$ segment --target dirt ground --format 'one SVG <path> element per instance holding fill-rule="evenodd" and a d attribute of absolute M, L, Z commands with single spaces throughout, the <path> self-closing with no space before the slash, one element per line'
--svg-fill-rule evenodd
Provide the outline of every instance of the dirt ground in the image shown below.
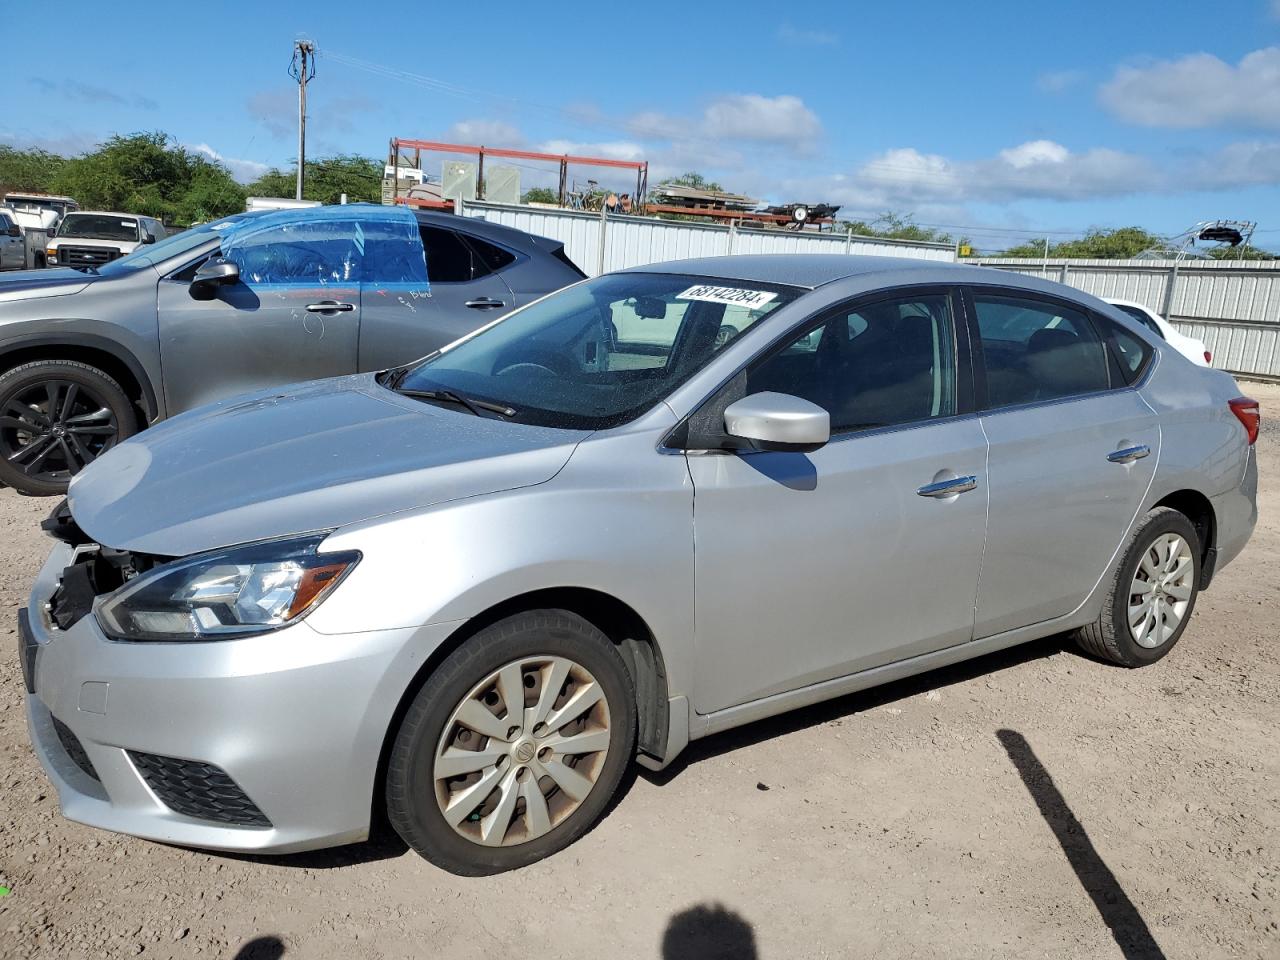
<path fill-rule="evenodd" d="M 347 848 L 277 859 L 211 855 L 106 833 L 65 821 L 27 742 L 13 620 L 48 546 L 35 525 L 53 504 L 0 491 L 0 880 L 0 957 L 472 958 L 479 957 L 845 958 L 988 957 L 1114 958 L 1280 957 L 1280 752 L 1276 738 L 1280 699 L 1280 431 L 1280 388 L 1246 385 L 1263 403 L 1261 522 L 1250 546 L 1201 599 L 1188 632 L 1176 651 L 1153 668 L 1132 672 L 1087 659 L 1058 637 L 699 742 L 671 772 L 635 777 L 611 814 L 584 840 L 549 861 L 495 878 L 465 880 L 446 875 L 387 838 Z"/>

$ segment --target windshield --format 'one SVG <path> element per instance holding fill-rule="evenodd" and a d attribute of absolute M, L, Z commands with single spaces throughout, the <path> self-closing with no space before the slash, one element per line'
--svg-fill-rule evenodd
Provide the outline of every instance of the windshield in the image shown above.
<path fill-rule="evenodd" d="M 574 429 L 600 429 L 624 423 L 646 411 L 708 363 L 718 352 L 769 313 L 796 298 L 801 291 L 790 288 L 685 275 L 611 274 L 570 287 L 526 308 L 410 369 L 395 386 L 402 391 L 449 391 L 467 398 L 512 408 L 516 421 Z"/>
<path fill-rule="evenodd" d="M 124 218 L 112 215 L 71 213 L 64 217 L 56 233 L 56 237 L 81 238 L 126 241 L 136 241 L 140 240 L 139 221 L 135 218 Z"/>
<path fill-rule="evenodd" d="M 200 225 L 179 233 L 172 234 L 156 243 L 140 246 L 128 255 L 104 264 L 97 268 L 100 274 L 106 276 L 128 273 L 144 267 L 154 266 L 169 259 L 195 249 L 219 236 L 249 214 L 238 214 L 209 223 Z"/>

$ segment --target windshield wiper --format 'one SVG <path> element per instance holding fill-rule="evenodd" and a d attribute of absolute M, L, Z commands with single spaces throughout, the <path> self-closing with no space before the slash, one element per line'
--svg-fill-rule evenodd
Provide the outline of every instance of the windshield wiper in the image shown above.
<path fill-rule="evenodd" d="M 484 410 L 499 414 L 505 418 L 515 417 L 517 410 L 504 405 L 466 397 L 450 390 L 420 390 L 406 389 L 395 391 L 402 395 L 418 399 L 434 400 L 444 402 L 452 403 L 462 406 L 476 416 L 481 416 L 480 410 Z"/>

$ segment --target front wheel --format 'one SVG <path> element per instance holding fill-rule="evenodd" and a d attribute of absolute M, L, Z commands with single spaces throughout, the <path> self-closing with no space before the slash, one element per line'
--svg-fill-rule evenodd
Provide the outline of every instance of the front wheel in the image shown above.
<path fill-rule="evenodd" d="M 46 496 L 64 493 L 72 476 L 106 451 L 135 432 L 137 424 L 132 405 L 117 382 L 101 370 L 79 362 L 63 360 L 42 360 L 24 364 L 0 374 L 0 481 L 27 495 Z"/>
<path fill-rule="evenodd" d="M 635 695 L 625 664 L 609 639 L 587 621 L 567 611 L 550 610 L 518 614 L 480 631 L 447 657 L 414 698 L 395 738 L 388 767 L 386 792 L 389 820 L 404 840 L 425 858 L 456 875 L 487 875 L 527 865 L 562 849 L 586 833 L 607 807 L 629 763 L 636 737 Z"/>
<path fill-rule="evenodd" d="M 1185 515 L 1168 507 L 1151 510 L 1139 523 L 1128 544 L 1113 579 L 1098 620 L 1079 629 L 1075 639 L 1089 653 L 1125 666 L 1138 667 L 1157 662 L 1173 648 L 1187 627 L 1197 598 L 1201 566 L 1201 543 L 1193 525 Z"/>

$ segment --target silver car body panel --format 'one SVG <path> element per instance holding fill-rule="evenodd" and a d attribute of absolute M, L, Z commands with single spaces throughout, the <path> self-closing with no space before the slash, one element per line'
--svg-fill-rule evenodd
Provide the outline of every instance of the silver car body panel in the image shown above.
<path fill-rule="evenodd" d="M 1095 618 L 1133 520 L 1170 494 L 1194 490 L 1213 504 L 1219 568 L 1240 552 L 1256 521 L 1256 460 L 1226 402 L 1240 392 L 1228 374 L 1196 367 L 1161 343 L 1142 382 L 1104 395 L 839 437 L 812 454 L 789 456 L 672 450 L 670 431 L 752 358 L 830 305 L 892 286 L 978 284 L 1045 292 L 1092 307 L 1102 302 L 1047 282 L 973 268 L 834 257 L 744 257 L 650 268 L 719 278 L 801 283 L 814 289 L 747 330 L 664 402 L 625 426 L 592 433 L 531 428 L 394 396 L 366 378 L 352 377 L 231 401 L 187 415 L 130 441 L 89 467 L 71 486 L 72 513 L 88 534 L 109 546 L 173 555 L 290 533 L 333 529 L 321 551 L 359 549 L 363 559 L 326 601 L 299 624 L 268 636 L 204 645 L 108 643 L 91 615 L 64 633 L 51 629 L 43 607 L 69 554 L 58 545 L 34 589 L 29 611 L 40 647 L 29 717 L 38 752 L 56 780 L 68 817 L 173 842 L 238 849 L 289 850 L 359 838 L 367 833 L 376 757 L 395 706 L 457 630 L 500 605 L 570 590 L 624 604 L 646 625 L 658 650 L 666 702 L 665 746 L 641 761 L 660 768 L 695 738 L 783 711 L 1080 625 Z M 192 822 L 147 799 L 122 748 L 195 758 L 224 766 L 279 825 L 271 835 Z M 71 727 L 103 774 L 110 805 L 77 778 L 47 730 L 46 712 Z M 917 489 L 951 473 L 975 476 L 972 490 L 943 500 L 918 496 Z M 77 709 L 81 683 L 111 683 L 106 719 Z M 1152 454 L 1125 465 L 1105 458 L 1124 442 L 1148 444 Z M 278 753 L 296 740 L 306 770 Z"/>

